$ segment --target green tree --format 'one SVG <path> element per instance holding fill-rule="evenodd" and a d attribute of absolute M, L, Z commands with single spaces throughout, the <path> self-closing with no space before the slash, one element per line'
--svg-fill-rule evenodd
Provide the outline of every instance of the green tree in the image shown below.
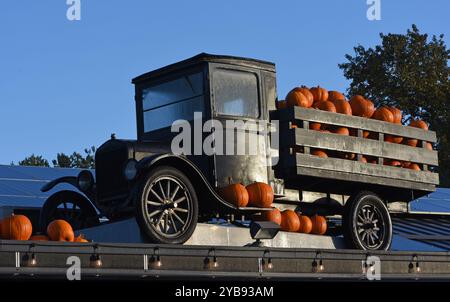
<path fill-rule="evenodd" d="M 395 106 L 402 109 L 405 115 L 404 123 L 413 117 L 417 117 L 428 122 L 431 129 L 437 132 L 438 140 L 437 146 L 439 153 L 439 170 L 442 186 L 450 186 L 450 83 L 449 79 L 450 71 L 448 64 L 450 53 L 445 44 L 443 34 L 438 37 L 434 35 L 430 39 L 427 34 L 421 34 L 416 26 L 412 25 L 406 34 L 380 34 L 381 45 L 377 45 L 373 48 L 366 48 L 360 45 L 354 48 L 355 55 L 346 55 L 347 62 L 338 65 L 343 71 L 346 78 L 351 80 L 350 86 L 347 92 L 348 96 L 357 94 L 361 94 L 370 99 L 378 106 L 383 105 Z"/>
<path fill-rule="evenodd" d="M 58 153 L 56 159 L 52 160 L 53 166 L 57 167 L 74 168 L 95 169 L 95 154 L 96 148 L 93 146 L 84 150 L 85 155 L 84 156 L 77 152 L 74 152 L 69 156 L 63 153 Z"/>
<path fill-rule="evenodd" d="M 23 160 L 18 162 L 19 165 L 22 166 L 35 166 L 48 167 L 50 166 L 48 161 L 41 156 L 37 156 L 33 154 L 28 157 L 27 157 Z"/>

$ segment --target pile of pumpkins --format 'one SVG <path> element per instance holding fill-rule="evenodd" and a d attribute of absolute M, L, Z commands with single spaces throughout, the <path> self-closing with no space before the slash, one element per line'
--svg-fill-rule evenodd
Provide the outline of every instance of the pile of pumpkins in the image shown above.
<path fill-rule="evenodd" d="M 256 182 L 246 186 L 239 183 L 226 186 L 218 190 L 219 194 L 228 202 L 238 207 L 243 207 L 250 206 L 262 208 L 267 208 L 272 207 L 274 196 L 273 190 L 271 186 L 262 182 Z M 281 230 L 289 232 L 294 232 L 309 233 L 321 235 L 325 233 L 327 228 L 326 218 L 316 215 L 310 217 L 303 215 L 291 210 L 285 210 L 281 212 L 278 208 L 274 208 L 271 210 L 263 211 L 261 215 L 256 217 L 257 220 L 270 221 L 274 222 L 281 226 Z"/>
<path fill-rule="evenodd" d="M 327 230 L 327 222 L 325 217 L 317 215 L 314 215 L 311 217 L 289 209 L 282 211 L 276 208 L 275 208 L 270 211 L 264 211 L 261 215 L 257 220 L 270 221 L 274 222 L 281 226 L 281 231 L 292 232 L 296 232 L 301 233 L 321 235 L 325 234 Z"/>
<path fill-rule="evenodd" d="M 47 234 L 38 234 L 32 235 L 33 231 L 32 224 L 28 217 L 24 215 L 17 215 L 13 214 L 0 220 L 0 238 L 7 240 L 21 240 L 44 241 L 84 242 L 89 242 L 82 234 L 75 236 L 72 226 L 66 221 L 60 219 L 52 221 L 47 228 Z"/>
<path fill-rule="evenodd" d="M 401 125 L 403 117 L 402 111 L 398 108 L 385 106 L 376 109 L 373 102 L 360 95 L 356 95 L 347 100 L 343 94 L 337 91 L 329 91 L 319 86 L 310 88 L 304 86 L 293 88 L 288 94 L 285 99 L 277 102 L 275 106 L 279 109 L 296 106 L 315 109 L 337 113 L 362 117 Z M 357 136 L 357 129 L 351 129 L 330 125 L 326 125 L 312 122 L 309 127 L 310 129 L 326 133 L 331 133 L 350 136 Z M 351 160 L 356 160 L 356 154 L 339 152 L 332 154 L 328 154 L 326 150 L 312 149 L 310 154 L 324 158 L 333 156 Z M 402 144 L 414 147 L 420 147 L 417 139 L 406 138 L 390 135 L 385 135 L 384 140 L 389 143 Z M 417 170 L 421 170 L 419 165 L 415 163 L 396 161 L 398 160 L 384 160 L 385 165 L 395 166 Z M 428 124 L 421 120 L 415 119 L 410 122 L 408 126 L 428 130 Z M 367 131 L 363 131 L 363 137 L 370 139 L 378 139 L 378 134 Z M 361 159 L 362 162 L 376 164 L 378 159 L 364 155 Z M 434 150 L 432 144 L 427 141 L 425 147 L 430 150 Z M 295 128 L 297 127 L 294 123 L 291 127 Z"/>

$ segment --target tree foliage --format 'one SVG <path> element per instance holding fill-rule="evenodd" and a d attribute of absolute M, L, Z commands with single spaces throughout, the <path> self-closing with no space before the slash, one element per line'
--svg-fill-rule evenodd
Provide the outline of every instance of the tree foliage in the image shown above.
<path fill-rule="evenodd" d="M 348 95 L 360 94 L 372 100 L 377 106 L 384 105 L 394 106 L 402 109 L 405 116 L 403 122 L 407 123 L 409 119 L 418 117 L 429 123 L 431 129 L 437 132 L 438 140 L 437 146 L 439 153 L 439 170 L 441 178 L 441 185 L 450 186 L 450 83 L 449 79 L 450 71 L 448 64 L 450 53 L 445 44 L 443 35 L 430 37 L 426 34 L 421 34 L 416 26 L 412 25 L 406 34 L 380 34 L 381 44 L 374 47 L 366 48 L 360 45 L 354 48 L 354 55 L 346 55 L 347 62 L 338 65 L 343 71 L 346 78 L 351 80 L 350 86 L 347 91 Z"/>
<path fill-rule="evenodd" d="M 72 168 L 95 169 L 95 153 L 96 149 L 93 145 L 92 147 L 84 149 L 84 155 L 74 151 L 71 155 L 67 155 L 63 153 L 58 153 L 56 159 L 52 160 L 53 167 Z M 33 154 L 18 163 L 18 164 L 22 166 L 37 166 L 50 167 L 49 162 L 41 156 L 37 156 Z"/>

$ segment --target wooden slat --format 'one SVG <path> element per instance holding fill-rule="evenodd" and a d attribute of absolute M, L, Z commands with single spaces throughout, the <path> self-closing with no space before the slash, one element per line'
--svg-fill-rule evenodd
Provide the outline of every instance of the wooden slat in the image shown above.
<path fill-rule="evenodd" d="M 306 167 L 330 171 L 337 171 L 361 175 L 366 175 L 385 178 L 406 180 L 413 182 L 433 184 L 435 185 L 439 184 L 439 174 L 426 171 L 416 171 L 408 169 L 360 162 L 333 158 L 318 158 L 320 157 L 305 154 L 297 153 L 295 157 L 297 167 Z"/>
<path fill-rule="evenodd" d="M 306 176 L 345 181 L 371 184 L 382 185 L 390 187 L 410 189 L 431 192 L 435 191 L 435 185 L 431 184 L 412 182 L 400 179 L 393 179 L 374 176 L 366 175 L 362 175 L 338 171 L 334 171 L 318 169 L 306 167 L 296 167 L 297 174 L 301 176 Z"/>
<path fill-rule="evenodd" d="M 413 162 L 417 163 L 438 166 L 438 160 L 437 152 L 422 148 L 384 142 L 374 140 L 342 135 L 326 133 L 298 128 L 280 132 L 286 134 L 279 139 L 282 146 L 287 147 L 295 145 L 347 152 L 372 156 Z"/>
<path fill-rule="evenodd" d="M 371 119 L 323 111 L 315 109 L 296 107 L 279 110 L 271 114 L 272 119 L 279 119 L 280 122 L 287 121 L 302 120 L 316 122 L 333 125 L 365 130 L 377 132 L 422 140 L 430 142 L 436 142 L 436 133 L 433 131 L 427 131 L 417 128 L 404 126 Z"/>

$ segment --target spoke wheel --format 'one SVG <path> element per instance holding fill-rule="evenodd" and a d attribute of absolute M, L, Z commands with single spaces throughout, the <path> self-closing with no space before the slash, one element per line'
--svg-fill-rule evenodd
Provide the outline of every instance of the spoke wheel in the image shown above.
<path fill-rule="evenodd" d="M 388 250 L 391 244 L 392 238 L 392 222 L 387 208 L 381 199 L 373 193 L 369 192 L 360 192 L 346 204 L 346 210 L 343 218 L 344 236 L 349 247 L 366 250 Z"/>
<path fill-rule="evenodd" d="M 163 243 L 182 243 L 189 239 L 195 228 L 197 221 L 198 210 L 197 199 L 194 188 L 188 178 L 181 172 L 171 167 L 159 167 L 149 173 L 140 193 L 140 203 L 138 206 L 137 219 L 141 227 L 152 242 Z"/>
<path fill-rule="evenodd" d="M 98 225 L 99 221 L 97 213 L 95 209 L 89 201 L 84 196 L 72 191 L 61 191 L 49 196 L 41 210 L 40 221 L 40 225 L 41 231 L 45 231 L 48 224 L 52 221 L 58 219 L 62 219 L 68 222 L 74 230 L 77 230 Z"/>

